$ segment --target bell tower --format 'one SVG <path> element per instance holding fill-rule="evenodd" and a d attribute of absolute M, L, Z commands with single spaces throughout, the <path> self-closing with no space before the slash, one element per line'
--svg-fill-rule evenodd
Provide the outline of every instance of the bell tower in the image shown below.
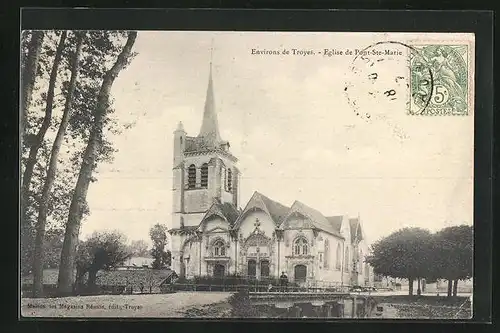
<path fill-rule="evenodd" d="M 174 132 L 172 218 L 170 228 L 175 229 L 186 227 L 193 227 L 198 225 L 206 212 L 214 202 L 231 204 L 238 208 L 239 172 L 236 166 L 237 159 L 229 150 L 230 146 L 229 142 L 222 139 L 220 133 L 216 107 L 212 69 L 212 63 L 210 63 L 208 82 L 202 120 L 200 130 L 197 136 L 188 136 L 181 121 Z"/>

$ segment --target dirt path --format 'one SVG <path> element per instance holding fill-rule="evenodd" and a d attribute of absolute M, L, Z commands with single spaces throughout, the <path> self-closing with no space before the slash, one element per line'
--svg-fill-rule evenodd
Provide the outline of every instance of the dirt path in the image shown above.
<path fill-rule="evenodd" d="M 193 312 L 193 309 L 207 309 L 212 308 L 208 305 L 218 305 L 213 308 L 218 308 L 222 311 L 226 302 L 233 293 L 223 292 L 178 292 L 170 294 L 136 295 L 107 295 L 78 297 L 35 299 L 28 299 L 26 298 L 21 300 L 21 314 L 25 317 L 150 317 L 185 317 L 187 312 Z"/>

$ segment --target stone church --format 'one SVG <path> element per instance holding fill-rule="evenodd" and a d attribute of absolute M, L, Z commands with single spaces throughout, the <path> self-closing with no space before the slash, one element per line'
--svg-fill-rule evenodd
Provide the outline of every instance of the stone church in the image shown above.
<path fill-rule="evenodd" d="M 210 70 L 201 130 L 197 136 L 188 136 L 180 122 L 174 134 L 173 179 L 173 198 L 172 217 L 169 232 L 172 257 L 172 268 L 182 277 L 190 278 L 196 276 L 220 276 L 236 274 L 258 278 L 270 276 L 277 277 L 284 271 L 291 281 L 301 284 L 323 282 L 346 285 L 373 285 L 373 271 L 362 259 L 369 250 L 359 216 L 353 219 L 345 215 L 327 216 L 297 200 L 289 207 L 258 192 L 254 193 L 243 209 L 239 199 L 240 173 L 236 165 L 238 160 L 230 151 L 230 144 L 220 136 L 214 98 L 212 74 Z"/>

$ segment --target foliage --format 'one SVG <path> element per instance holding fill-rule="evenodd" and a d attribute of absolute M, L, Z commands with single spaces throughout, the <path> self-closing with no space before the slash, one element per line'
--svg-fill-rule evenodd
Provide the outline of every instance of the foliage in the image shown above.
<path fill-rule="evenodd" d="M 149 255 L 149 246 L 147 242 L 143 240 L 133 240 L 129 246 L 129 250 L 132 255 L 141 257 Z"/>
<path fill-rule="evenodd" d="M 153 243 L 153 247 L 151 250 L 151 254 L 154 259 L 152 266 L 153 268 L 158 269 L 163 267 L 167 267 L 171 265 L 171 255 L 170 251 L 164 249 L 167 244 L 167 226 L 157 223 L 150 230 L 149 234 Z"/>
<path fill-rule="evenodd" d="M 102 269 L 108 270 L 124 263 L 131 255 L 128 250 L 126 237 L 119 231 L 105 231 L 101 232 L 95 232 L 85 241 L 80 243 L 78 249 L 76 261 L 77 273 L 77 279 L 81 281 L 83 276 L 88 272 L 88 283 L 89 287 L 94 286 L 97 272 Z"/>
<path fill-rule="evenodd" d="M 412 288 L 411 281 L 415 279 L 424 278 L 431 282 L 440 279 L 457 280 L 470 278 L 472 274 L 472 241 L 473 237 L 472 226 L 463 225 L 444 228 L 434 235 L 425 229 L 415 228 L 404 228 L 375 243 L 372 247 L 372 253 L 365 260 L 373 267 L 376 274 L 398 278 L 406 278 L 410 280 L 410 289 Z"/>
<path fill-rule="evenodd" d="M 44 269 L 53 268 L 57 268 L 59 265 L 60 258 L 64 236 L 64 229 L 58 228 L 53 229 L 48 229 L 45 235 L 44 248 L 44 263 L 43 265 Z"/>
<path fill-rule="evenodd" d="M 428 276 L 429 261 L 431 252 L 430 247 L 432 243 L 432 238 L 431 233 L 427 230 L 419 228 L 405 228 L 395 232 L 372 245 L 372 254 L 366 257 L 366 262 L 370 264 L 374 269 L 374 273 L 397 278 L 416 278 Z"/>
<path fill-rule="evenodd" d="M 473 231 L 472 226 L 464 225 L 443 228 L 434 237 L 433 251 L 434 255 L 434 269 L 431 275 L 434 278 L 442 278 L 450 280 L 463 280 L 472 277 L 473 243 Z"/>
<path fill-rule="evenodd" d="M 67 130 L 58 160 L 60 166 L 57 171 L 55 180 L 48 199 L 47 229 L 64 227 L 68 212 L 82 159 L 83 152 L 93 120 L 93 111 L 96 105 L 98 91 L 106 70 L 113 62 L 122 48 L 126 33 L 122 31 L 94 31 L 86 32 L 79 64 L 80 68 L 72 108 L 69 127 Z M 60 122 L 69 87 L 70 73 L 77 35 L 71 31 L 67 34 L 56 82 L 52 116 L 47 134 L 42 140 L 27 193 L 27 199 L 22 204 L 22 210 L 26 212 L 21 231 L 21 269 L 23 273 L 29 272 L 33 261 L 34 227 L 38 212 L 42 189 L 46 177 L 51 145 Z M 21 138 L 21 172 L 25 170 L 29 151 L 42 124 L 45 113 L 47 94 L 47 85 L 54 60 L 56 48 L 61 31 L 45 31 L 39 55 L 32 100 L 23 116 Z M 111 161 L 114 151 L 111 141 L 111 135 L 118 134 L 124 127 L 114 116 L 114 110 L 110 102 L 103 124 L 103 138 L 99 146 L 96 163 Z M 28 58 L 28 46 L 33 32 L 23 33 L 21 56 L 23 67 Z M 89 212 L 88 203 L 82 201 L 83 217 L 87 216 Z"/>

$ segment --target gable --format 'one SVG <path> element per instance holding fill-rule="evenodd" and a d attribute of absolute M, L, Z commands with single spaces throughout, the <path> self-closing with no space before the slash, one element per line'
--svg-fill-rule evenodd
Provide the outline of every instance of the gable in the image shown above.
<path fill-rule="evenodd" d="M 276 227 L 280 225 L 286 216 L 290 208 L 284 205 L 265 196 L 258 192 L 254 192 L 242 213 L 240 215 L 235 224 L 235 228 L 238 228 L 241 224 L 241 222 L 249 212 L 259 210 L 267 214 L 273 222 Z"/>
<path fill-rule="evenodd" d="M 327 218 L 318 211 L 298 201 L 295 201 L 291 208 L 289 213 L 285 220 L 287 220 L 294 214 L 300 214 L 308 218 L 304 221 L 309 221 L 312 225 L 313 228 L 324 231 L 337 237 L 343 238 L 339 230 L 336 229 Z"/>

